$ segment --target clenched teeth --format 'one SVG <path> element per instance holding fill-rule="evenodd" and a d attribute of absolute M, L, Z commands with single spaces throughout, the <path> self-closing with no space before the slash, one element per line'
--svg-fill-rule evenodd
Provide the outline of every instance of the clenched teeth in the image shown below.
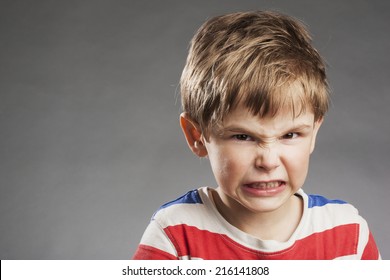
<path fill-rule="evenodd" d="M 247 185 L 252 188 L 267 189 L 275 188 L 281 186 L 282 182 L 280 181 L 275 181 L 271 182 L 261 182 L 249 184 Z"/>

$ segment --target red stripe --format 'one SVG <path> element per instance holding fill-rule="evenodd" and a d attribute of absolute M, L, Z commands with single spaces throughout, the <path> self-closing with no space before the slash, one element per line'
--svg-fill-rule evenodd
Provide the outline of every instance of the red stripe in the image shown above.
<path fill-rule="evenodd" d="M 359 235 L 359 224 L 349 224 L 340 226 L 321 232 L 315 233 L 301 240 L 297 241 L 299 247 L 298 252 L 303 251 L 299 258 L 300 259 L 319 259 L 330 260 L 339 257 L 357 254 L 357 250 Z M 304 251 L 307 251 L 306 255 Z"/>
<path fill-rule="evenodd" d="M 133 260 L 176 260 L 179 259 L 175 256 L 164 251 L 158 249 L 151 246 L 140 244 L 137 249 L 133 257 Z"/>
<path fill-rule="evenodd" d="M 370 231 L 369 235 L 369 239 L 366 245 L 361 258 L 363 260 L 378 260 L 379 256 L 379 252 L 377 246 L 373 237 L 372 233 Z"/>
<path fill-rule="evenodd" d="M 356 254 L 357 250 L 359 224 L 351 224 L 339 226 L 325 231 L 313 234 L 303 239 L 297 241 L 290 247 L 281 251 L 271 253 L 254 250 L 241 245 L 225 235 L 213 233 L 206 230 L 200 230 L 193 226 L 189 226 L 183 225 L 170 226 L 164 229 L 166 233 L 170 238 L 174 245 L 178 253 L 179 257 L 183 256 L 187 256 L 205 259 L 271 259 L 332 259 L 343 256 Z"/>

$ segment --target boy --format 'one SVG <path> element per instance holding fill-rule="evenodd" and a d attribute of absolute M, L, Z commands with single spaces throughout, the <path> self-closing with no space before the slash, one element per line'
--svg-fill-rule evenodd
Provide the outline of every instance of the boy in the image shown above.
<path fill-rule="evenodd" d="M 324 62 L 312 45 L 308 32 L 301 23 L 291 17 L 273 12 L 263 12 L 259 11 L 224 15 L 210 19 L 199 29 L 192 40 L 188 57 L 181 79 L 181 91 L 183 111 L 180 117 L 180 123 L 189 147 L 196 156 L 208 157 L 214 175 L 218 184 L 217 188 L 202 187 L 162 206 L 154 215 L 135 254 L 133 259 L 381 259 L 378 249 L 365 221 L 353 206 L 340 200 L 329 200 L 320 196 L 305 194 L 301 188 L 307 175 L 310 155 L 314 149 L 317 134 L 328 108 L 328 90 Z"/>

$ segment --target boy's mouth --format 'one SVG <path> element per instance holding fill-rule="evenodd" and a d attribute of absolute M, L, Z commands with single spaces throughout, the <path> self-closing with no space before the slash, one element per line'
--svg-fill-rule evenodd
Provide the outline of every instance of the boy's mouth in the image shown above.
<path fill-rule="evenodd" d="M 283 181 L 271 181 L 267 182 L 254 182 L 246 184 L 243 185 L 250 188 L 265 190 L 276 188 L 277 188 L 285 184 L 285 182 Z"/>

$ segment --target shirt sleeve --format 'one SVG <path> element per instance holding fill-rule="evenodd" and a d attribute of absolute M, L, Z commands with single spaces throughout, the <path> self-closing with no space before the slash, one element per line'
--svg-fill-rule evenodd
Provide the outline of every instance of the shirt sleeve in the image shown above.
<path fill-rule="evenodd" d="M 176 250 L 171 241 L 164 231 L 161 227 L 156 220 L 152 220 L 146 229 L 144 233 L 140 243 L 133 257 L 134 260 L 176 260 L 178 259 Z"/>
<path fill-rule="evenodd" d="M 361 258 L 363 260 L 380 260 L 381 258 L 380 254 L 373 236 L 371 232 L 369 231 L 368 241 L 367 242 L 364 248 Z"/>
<path fill-rule="evenodd" d="M 360 225 L 359 239 L 358 250 L 358 256 L 357 254 L 358 259 L 365 260 L 380 260 L 381 256 L 375 241 L 372 233 L 370 230 L 366 220 L 364 218 L 360 217 L 361 220 Z"/>

